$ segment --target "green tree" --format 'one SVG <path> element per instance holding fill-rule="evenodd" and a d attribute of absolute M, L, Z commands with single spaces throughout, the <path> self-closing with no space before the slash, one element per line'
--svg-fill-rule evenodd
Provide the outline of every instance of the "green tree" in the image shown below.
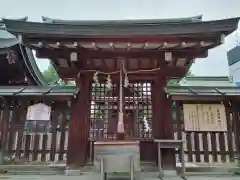
<path fill-rule="evenodd" d="M 45 80 L 49 85 L 56 85 L 60 78 L 59 77 L 56 71 L 52 65 L 50 65 L 47 70 L 44 70 L 43 73 L 42 73 Z"/>
<path fill-rule="evenodd" d="M 43 73 L 42 73 L 45 80 L 50 86 L 73 86 L 74 84 L 73 82 L 69 82 L 65 83 L 62 79 L 61 80 L 58 74 L 53 66 L 54 65 L 50 65 L 47 70 L 44 70 Z"/>

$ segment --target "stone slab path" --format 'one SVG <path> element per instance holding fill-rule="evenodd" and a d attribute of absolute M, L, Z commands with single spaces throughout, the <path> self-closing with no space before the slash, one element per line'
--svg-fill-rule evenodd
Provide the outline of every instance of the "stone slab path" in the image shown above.
<path fill-rule="evenodd" d="M 88 174 L 90 175 L 74 176 L 55 175 L 45 176 L 34 176 L 36 175 L 20 176 L 15 175 L 13 176 L 5 176 L 1 175 L 0 178 L 0 180 L 4 180 L 2 179 L 9 180 L 50 180 L 91 180 L 100 180 L 100 178 L 99 174 Z M 190 177 L 187 177 L 188 180 L 229 180 L 239 180 L 240 178 L 240 176 L 199 176 L 194 176 Z M 165 180 L 182 180 L 182 178 L 178 177 L 166 177 L 162 179 Z M 159 180 L 158 178 L 154 177 L 141 177 L 140 180 Z M 109 178 L 109 180 L 128 180 L 128 178 Z"/>

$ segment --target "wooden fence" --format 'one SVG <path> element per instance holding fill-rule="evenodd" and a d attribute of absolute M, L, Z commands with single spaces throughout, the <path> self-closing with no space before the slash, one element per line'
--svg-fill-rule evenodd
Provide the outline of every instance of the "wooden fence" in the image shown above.
<path fill-rule="evenodd" d="M 52 112 L 51 119 L 51 126 L 48 131 L 43 133 L 39 132 L 40 126 L 37 124 L 35 129 L 37 133 L 26 132 L 24 128 L 26 113 L 25 111 L 17 111 L 3 109 L 1 112 L 1 147 L 9 157 L 17 159 L 22 159 L 30 161 L 40 161 L 44 162 L 53 161 L 65 161 L 66 157 L 68 141 L 68 130 L 66 116 L 66 110 L 56 109 Z M 174 139 L 182 139 L 186 140 L 185 147 L 185 156 L 186 162 L 212 163 L 216 162 L 221 163 L 230 162 L 234 161 L 234 157 L 236 154 L 235 134 L 231 131 L 225 132 L 186 132 L 181 128 L 175 128 Z M 90 138 L 95 140 L 106 139 L 107 134 L 101 129 L 96 129 L 90 132 Z M 151 132 L 149 133 L 142 132 L 138 138 L 142 138 L 143 142 L 145 140 L 152 141 Z M 61 114 L 61 122 L 59 125 L 59 117 Z"/>
<path fill-rule="evenodd" d="M 22 141 L 20 147 L 18 144 L 20 133 L 20 131 L 14 132 L 14 138 L 11 145 L 11 141 L 8 141 L 7 147 L 13 147 L 10 149 L 5 149 L 5 151 L 15 158 L 20 157 L 26 159 L 30 161 L 59 161 L 66 160 L 67 147 L 68 141 L 68 130 L 62 131 L 59 129 L 52 133 L 39 133 L 23 134 Z M 185 153 L 185 158 L 186 162 L 207 163 L 212 163 L 216 162 L 219 163 L 230 162 L 234 160 L 234 156 L 236 149 L 235 143 L 229 141 L 229 137 L 227 133 L 215 132 L 208 133 L 194 132 L 182 132 L 182 137 L 186 142 L 184 147 Z M 99 130 L 95 135 L 95 139 L 100 138 L 101 130 Z M 151 139 L 151 136 L 145 132 L 144 139 Z M 177 139 L 177 132 L 175 132 L 175 139 Z M 234 139 L 234 134 L 232 134 L 232 139 Z"/>

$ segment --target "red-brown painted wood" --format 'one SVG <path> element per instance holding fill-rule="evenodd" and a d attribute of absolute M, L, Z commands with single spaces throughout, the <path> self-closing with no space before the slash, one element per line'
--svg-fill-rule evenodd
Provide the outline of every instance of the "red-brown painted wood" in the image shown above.
<path fill-rule="evenodd" d="M 218 156 L 217 147 L 217 142 L 216 133 L 214 132 L 212 132 L 210 133 L 211 137 L 211 142 L 212 150 L 213 162 L 217 162 L 218 161 L 218 157 L 216 156 Z"/>
<path fill-rule="evenodd" d="M 52 132 L 52 140 L 51 147 L 50 160 L 53 161 L 55 160 L 56 148 L 57 134 L 57 130 L 58 118 L 60 113 L 58 107 L 55 107 L 53 111 L 52 112 L 51 116 Z"/>
<path fill-rule="evenodd" d="M 60 140 L 60 150 L 58 159 L 61 160 L 63 160 L 64 149 L 65 139 L 66 129 L 65 131 L 66 125 L 66 111 L 63 107 L 62 109 L 62 122 L 60 126 L 61 135 Z"/>
<path fill-rule="evenodd" d="M 90 101 L 91 89 L 92 81 L 91 76 L 83 75 L 78 79 L 76 84 L 81 90 L 79 94 L 77 96 L 72 102 L 71 109 L 71 114 L 70 125 L 68 143 L 67 164 L 70 167 L 74 167 L 83 166 L 86 164 L 87 158 L 88 141 L 89 121 L 88 114 L 90 110 L 90 106 L 91 102 Z"/>
<path fill-rule="evenodd" d="M 152 99 L 153 119 L 153 137 L 157 139 L 173 139 L 173 133 L 172 114 L 172 103 L 170 99 L 168 99 L 166 94 L 163 88 L 165 87 L 166 83 L 166 77 L 160 77 L 160 76 L 153 82 L 152 91 L 153 95 L 151 96 L 155 97 Z M 164 169 L 173 169 L 175 166 L 175 150 L 169 149 L 163 149 L 162 152 L 162 165 Z"/>
<path fill-rule="evenodd" d="M 192 146 L 193 147 L 191 139 L 191 132 L 186 132 L 187 150 L 188 148 L 187 154 L 188 158 L 188 162 L 193 162 L 193 151 L 192 148 L 193 150 Z"/>
<path fill-rule="evenodd" d="M 8 127 L 9 120 L 10 114 L 9 105 L 7 101 L 5 101 L 4 104 L 4 108 L 2 114 L 3 112 L 2 116 L 1 131 L 2 136 L 1 134 L 1 148 L 2 150 L 6 150 L 7 147 L 6 146 L 7 141 Z"/>
<path fill-rule="evenodd" d="M 16 157 L 19 158 L 21 157 L 21 148 L 23 141 L 23 137 L 24 125 L 26 121 L 27 108 L 28 104 L 27 101 L 23 101 L 22 100 L 21 105 L 20 109 L 21 107 L 20 121 L 19 119 L 20 123 L 20 127 L 18 133 L 17 145 L 16 150 Z"/>
<path fill-rule="evenodd" d="M 181 112 L 181 108 L 180 101 L 176 101 L 175 104 L 176 102 L 176 117 L 177 131 L 177 136 L 179 140 L 182 140 L 182 127 Z"/>
<path fill-rule="evenodd" d="M 32 160 L 35 161 L 37 160 L 39 148 L 39 144 L 40 136 L 38 132 L 39 130 L 39 126 L 41 125 L 37 124 L 36 125 L 36 126 L 34 138 L 33 150 L 32 155 Z"/>
<path fill-rule="evenodd" d="M 232 135 L 234 131 L 232 125 L 233 125 L 232 121 L 230 117 L 231 115 L 231 111 L 233 110 L 232 106 L 231 108 L 229 102 L 225 102 L 227 103 L 224 103 L 226 112 L 227 128 L 228 131 L 227 134 L 228 150 L 231 163 L 232 162 L 234 162 L 234 156 L 233 141 L 233 137 Z"/>
<path fill-rule="evenodd" d="M 7 150 L 7 151 L 10 155 L 13 147 L 15 132 L 14 126 L 15 122 L 17 119 L 18 116 L 19 118 L 19 112 L 20 108 L 18 107 L 16 107 L 15 111 L 13 106 L 10 111 L 11 111 L 9 121 L 7 131 L 8 129 L 8 136 L 7 145 L 8 143 Z"/>

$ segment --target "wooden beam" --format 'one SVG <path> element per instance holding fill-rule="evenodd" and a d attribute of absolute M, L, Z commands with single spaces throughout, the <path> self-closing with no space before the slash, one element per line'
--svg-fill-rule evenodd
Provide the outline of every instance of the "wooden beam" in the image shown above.
<path fill-rule="evenodd" d="M 150 72 L 134 72 L 134 74 L 128 73 L 128 76 L 130 80 L 144 80 L 144 79 L 148 80 L 152 80 L 156 78 L 157 74 L 158 73 L 165 76 L 169 78 L 172 78 L 177 77 L 175 78 L 183 77 L 186 72 L 188 71 L 188 67 L 182 66 L 184 67 L 179 67 L 175 66 L 171 67 L 172 66 L 167 66 L 163 67 L 159 70 L 154 71 Z M 76 78 L 76 77 L 79 72 L 79 71 L 74 71 L 73 69 L 69 68 L 60 68 L 58 72 L 63 79 L 68 78 L 66 79 L 72 78 Z M 85 69 L 83 69 L 82 72 L 80 71 L 80 74 L 84 74 L 89 73 L 93 74 L 94 72 L 95 71 L 90 71 L 90 72 Z M 115 68 L 115 69 L 108 70 L 104 70 L 105 73 L 109 73 L 114 72 L 120 70 Z M 113 79 L 119 79 L 119 74 L 114 74 L 112 75 L 111 75 Z M 106 78 L 106 75 L 100 75 L 99 78 L 103 77 L 103 79 Z M 136 71 L 138 69 L 136 69 L 132 71 Z M 95 69 L 93 70 L 97 70 L 99 69 Z M 147 70 L 146 68 L 145 70 Z M 151 70 L 150 68 L 149 70 Z"/>
<path fill-rule="evenodd" d="M 113 59 L 117 57 L 123 57 L 134 58 L 143 58 L 150 59 L 159 58 L 164 59 L 164 55 L 165 51 L 172 52 L 172 56 L 174 57 L 185 58 L 202 58 L 207 57 L 208 54 L 207 49 L 195 49 L 187 48 L 189 49 L 177 50 L 171 49 L 162 51 L 158 50 L 151 50 L 131 51 L 121 51 L 123 52 L 117 51 L 110 51 L 90 50 L 87 49 L 79 51 L 80 56 L 85 58 L 94 59 L 98 59 L 102 58 L 109 59 Z M 46 48 L 38 48 L 37 50 L 36 48 L 37 57 L 42 58 L 48 58 L 54 55 L 60 57 L 64 57 L 66 56 L 70 57 L 70 53 L 73 52 L 69 49 L 63 49 L 65 50 L 60 49 L 50 50 Z"/>
<path fill-rule="evenodd" d="M 184 101 L 223 101 L 229 99 L 231 99 L 231 97 L 223 96 L 205 96 L 189 95 L 172 95 L 169 97 L 173 100 L 179 101 L 177 100 Z"/>
<path fill-rule="evenodd" d="M 216 42 L 220 40 L 220 35 L 216 34 L 187 34 L 180 38 L 178 34 L 175 35 L 167 36 L 114 36 L 106 36 L 108 37 L 101 36 L 81 37 L 81 39 L 77 39 L 74 37 L 70 38 L 52 37 L 45 37 L 39 36 L 37 37 L 33 35 L 32 38 L 29 34 L 28 37 L 24 36 L 23 37 L 23 42 L 25 42 L 28 44 L 35 44 L 38 42 L 43 40 L 48 43 L 53 44 L 57 42 L 65 43 L 66 44 L 70 44 L 76 41 L 80 42 L 84 42 L 107 43 L 111 42 L 112 43 L 122 42 L 141 43 L 146 43 L 144 42 L 151 43 L 161 43 L 165 42 L 170 43 L 179 43 L 183 42 L 183 41 L 187 43 L 192 42 L 198 42 L 202 41 L 207 42 Z"/>

